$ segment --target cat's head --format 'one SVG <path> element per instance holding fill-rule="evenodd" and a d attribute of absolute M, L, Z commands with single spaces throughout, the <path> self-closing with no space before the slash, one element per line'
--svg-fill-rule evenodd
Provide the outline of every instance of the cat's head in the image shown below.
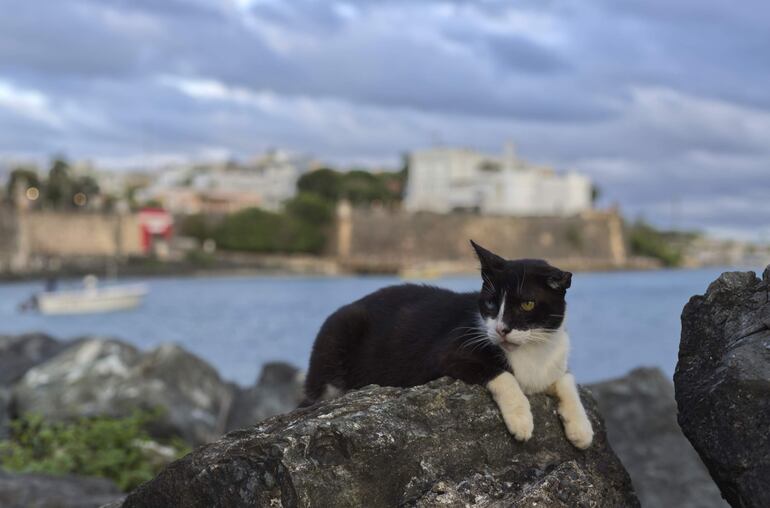
<path fill-rule="evenodd" d="M 572 274 L 549 265 L 546 261 L 533 259 L 506 260 L 471 241 L 481 264 L 482 285 L 479 302 L 480 317 L 484 328 L 490 341 L 509 351 L 528 343 L 549 341 L 553 333 L 561 328 L 564 318 L 566 307 L 565 297 L 566 291 L 570 286 Z"/>

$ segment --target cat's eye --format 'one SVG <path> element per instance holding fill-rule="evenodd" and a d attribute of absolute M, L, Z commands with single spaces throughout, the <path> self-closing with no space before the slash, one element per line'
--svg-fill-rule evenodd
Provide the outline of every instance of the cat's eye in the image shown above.
<path fill-rule="evenodd" d="M 521 309 L 527 312 L 531 311 L 533 310 L 535 306 L 535 302 L 533 301 L 525 301 L 520 304 Z"/>
<path fill-rule="evenodd" d="M 496 308 L 496 304 L 494 300 L 485 300 L 483 303 L 483 304 L 486 309 L 491 311 L 495 309 Z"/>

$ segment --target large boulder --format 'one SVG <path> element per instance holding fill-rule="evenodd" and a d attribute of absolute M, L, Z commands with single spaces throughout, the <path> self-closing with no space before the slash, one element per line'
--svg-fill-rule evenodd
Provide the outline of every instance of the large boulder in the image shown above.
<path fill-rule="evenodd" d="M 157 477 L 128 495 L 123 508 L 298 506 L 370 507 L 411 506 L 530 506 L 568 507 L 639 506 L 627 474 L 610 448 L 595 403 L 584 394 L 585 406 L 596 431 L 594 443 L 586 452 L 574 448 L 565 437 L 553 400 L 543 395 L 530 397 L 536 424 L 532 440 L 522 444 L 508 434 L 497 407 L 485 389 L 444 378 L 415 388 L 368 387 L 305 409 L 269 419 L 253 427 L 235 431 L 171 464 Z"/>
<path fill-rule="evenodd" d="M 294 366 L 280 362 L 271 362 L 264 366 L 259 379 L 251 388 L 236 388 L 234 401 L 228 418 L 227 431 L 251 425 L 275 415 L 289 412 L 297 408 L 303 397 L 303 373 Z"/>
<path fill-rule="evenodd" d="M 32 333 L 23 335 L 7 336 L 0 336 L 0 386 L 10 385 L 20 378 L 32 367 L 52 357 L 64 348 L 63 344 L 44 334 Z"/>
<path fill-rule="evenodd" d="M 7 388 L 0 386 L 0 441 L 8 436 L 10 419 L 9 417 L 10 403 L 10 392 Z"/>
<path fill-rule="evenodd" d="M 32 367 L 48 359 L 60 351 L 66 346 L 45 334 L 37 333 L 28 334 L 9 336 L 0 334 L 0 440 L 7 436 L 11 410 L 10 405 L 11 399 L 8 387 L 20 378 Z"/>
<path fill-rule="evenodd" d="M 597 403 L 604 420 L 610 444 L 628 471 L 641 504 L 646 508 L 723 508 L 727 506 L 714 482 L 692 446 L 684 436 L 678 425 L 673 382 L 658 368 L 638 368 L 623 377 L 593 384 L 588 386 Z"/>
<path fill-rule="evenodd" d="M 13 407 L 16 416 L 29 412 L 41 414 L 49 421 L 69 420 L 77 417 L 97 415 L 126 416 L 138 409 L 160 409 L 162 413 L 160 420 L 152 430 L 156 437 L 180 436 L 192 444 L 200 444 L 214 440 L 224 432 L 233 397 L 233 387 L 221 379 L 218 373 L 204 361 L 176 345 L 163 345 L 144 354 L 129 344 L 114 340 L 92 338 L 79 341 L 56 356 L 28 371 L 13 388 Z"/>
<path fill-rule="evenodd" d="M 727 501 L 733 506 L 764 508 L 770 506 L 770 266 L 759 280 L 753 272 L 738 272 L 724 273 L 710 285 L 705 295 L 692 297 L 683 312 L 679 359 L 674 378 L 680 426 L 703 460 Z"/>
<path fill-rule="evenodd" d="M 112 482 L 102 478 L 86 477 L 71 475 L 58 476 L 42 474 L 17 474 L 7 473 L 0 470 L 0 506 L 4 508 L 95 508 L 122 498 L 123 496 L 117 486 Z"/>

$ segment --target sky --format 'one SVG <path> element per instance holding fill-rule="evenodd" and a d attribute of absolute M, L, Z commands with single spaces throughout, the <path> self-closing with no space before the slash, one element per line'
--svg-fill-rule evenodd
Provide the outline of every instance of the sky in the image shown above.
<path fill-rule="evenodd" d="M 331 164 L 398 166 L 402 153 L 439 144 L 462 146 L 498 154 L 507 142 L 514 143 L 521 158 L 589 174 L 602 191 L 602 204 L 618 203 L 629 218 L 643 217 L 662 227 L 696 228 L 721 236 L 770 241 L 770 4 L 761 1 L 663 0 L 537 0 L 505 1 L 361 0 L 354 2 L 321 0 L 0 0 L 0 160 L 44 159 L 58 153 L 116 169 L 183 159 L 247 158 L 272 147 L 308 154 Z"/>

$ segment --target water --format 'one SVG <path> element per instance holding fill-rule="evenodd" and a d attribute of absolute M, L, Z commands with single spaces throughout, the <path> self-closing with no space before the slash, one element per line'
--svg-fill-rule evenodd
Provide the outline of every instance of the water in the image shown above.
<path fill-rule="evenodd" d="M 60 338 L 73 338 L 84 335 L 101 335 L 118 337 L 145 349 L 167 341 L 179 343 L 216 366 L 224 377 L 242 384 L 252 384 L 265 361 L 283 360 L 305 368 L 316 331 L 327 315 L 340 306 L 383 286 L 401 282 L 395 277 L 347 277 L 325 278 L 291 277 L 211 277 L 154 279 L 146 281 L 151 290 L 142 308 L 111 314 L 75 316 L 46 316 L 17 313 L 17 304 L 39 289 L 40 283 L 0 284 L 0 334 L 42 331 Z M 571 368 L 580 382 L 588 382 L 621 375 L 638 366 L 658 366 L 671 375 L 676 362 L 680 330 L 679 316 L 684 305 L 693 294 L 701 294 L 723 269 L 709 269 L 575 274 L 568 296 L 568 325 L 573 345 Z M 434 284 L 457 290 L 478 289 L 478 277 L 454 277 L 430 281 Z"/>

